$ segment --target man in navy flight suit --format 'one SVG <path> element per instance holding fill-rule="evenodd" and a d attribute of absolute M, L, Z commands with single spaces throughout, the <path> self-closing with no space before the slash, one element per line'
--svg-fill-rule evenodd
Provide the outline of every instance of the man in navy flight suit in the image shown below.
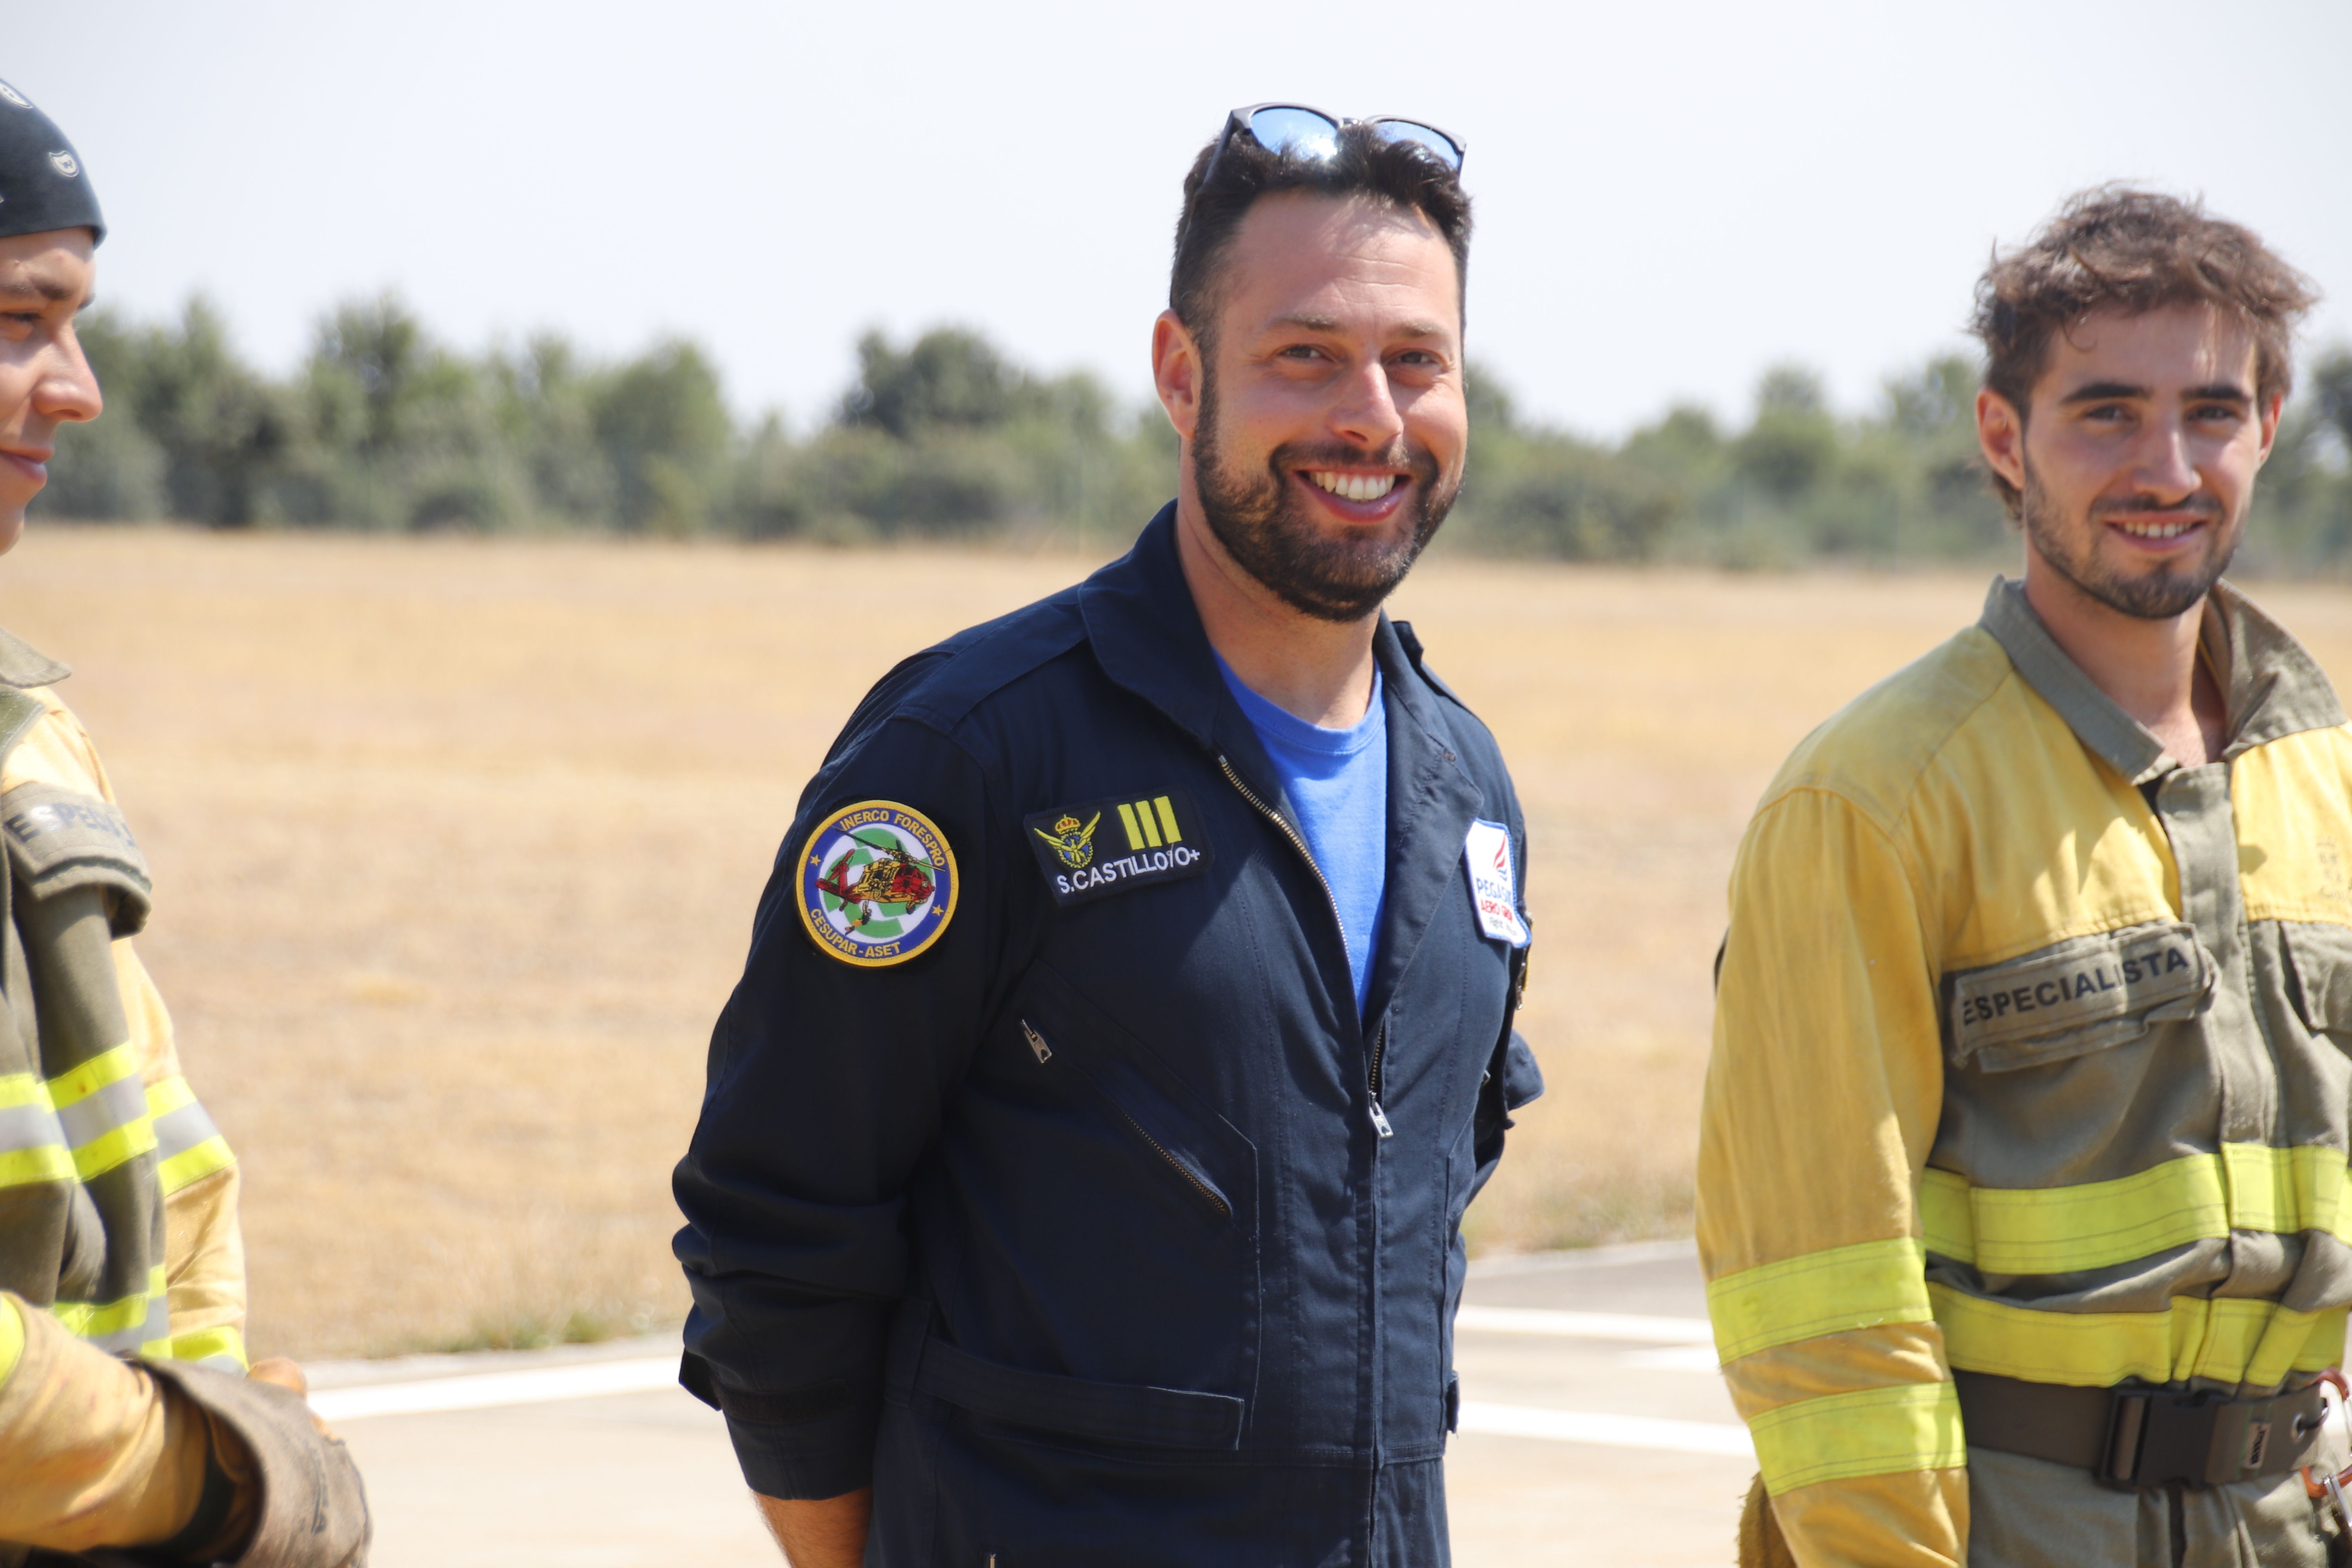
<path fill-rule="evenodd" d="M 1448 1552 L 1441 1459 L 1458 1404 L 1450 1332 L 1465 1270 L 1459 1220 L 1500 1155 L 1508 1113 L 1542 1087 L 1511 1018 L 1525 968 L 1524 824 L 1489 731 L 1425 668 L 1411 629 L 1380 612 L 1457 494 L 1466 444 L 1461 310 L 1470 216 L 1456 142 L 1429 126 L 1264 105 L 1234 113 L 1187 177 L 1168 310 L 1153 332 L 1157 388 L 1181 441 L 1179 493 L 1125 556 L 1075 587 L 906 659 L 865 699 L 805 792 L 758 913 L 747 968 L 714 1030 L 701 1121 L 674 1184 L 687 1222 L 675 1245 L 694 1289 L 682 1382 L 724 1412 L 745 1475 L 794 1565 L 1444 1564 Z"/>

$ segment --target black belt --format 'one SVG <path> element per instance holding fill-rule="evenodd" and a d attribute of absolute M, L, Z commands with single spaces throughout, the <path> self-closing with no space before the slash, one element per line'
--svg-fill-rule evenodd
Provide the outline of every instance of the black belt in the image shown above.
<path fill-rule="evenodd" d="M 2324 1385 L 2318 1384 L 2263 1399 L 2236 1399 L 2158 1388 L 2084 1388 L 2031 1382 L 1955 1369 L 1954 1373 L 1969 1445 L 2088 1469 L 2100 1483 L 2122 1489 L 2179 1483 L 2202 1487 L 2287 1473 L 2312 1462 L 2324 1435 Z"/>

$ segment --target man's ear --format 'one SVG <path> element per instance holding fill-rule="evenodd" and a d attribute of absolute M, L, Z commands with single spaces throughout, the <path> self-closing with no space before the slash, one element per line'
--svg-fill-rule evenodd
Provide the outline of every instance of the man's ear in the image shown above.
<path fill-rule="evenodd" d="M 2274 394 L 2260 406 L 2259 415 L 2261 442 L 2258 462 L 2266 462 L 2273 448 L 2283 412 L 2284 394 Z"/>
<path fill-rule="evenodd" d="M 1153 372 L 1156 392 L 1166 414 L 1181 439 L 1192 442 L 1198 424 L 1201 391 L 1205 369 L 1198 342 L 1172 310 L 1162 311 L 1154 324 L 1152 342 Z"/>
<path fill-rule="evenodd" d="M 1995 472 L 2020 492 L 2025 488 L 2024 417 L 2005 396 L 1988 388 L 1979 392 L 1975 408 L 1978 436 L 1982 455 Z"/>

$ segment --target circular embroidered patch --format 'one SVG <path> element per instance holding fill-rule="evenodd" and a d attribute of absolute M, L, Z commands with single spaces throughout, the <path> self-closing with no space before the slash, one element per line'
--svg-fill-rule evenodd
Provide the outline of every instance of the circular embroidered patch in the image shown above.
<path fill-rule="evenodd" d="M 954 911 L 959 886 L 952 851 L 941 832 L 924 816 L 895 802 L 875 800 L 845 806 L 820 824 L 803 849 L 797 876 L 800 914 L 810 935 L 824 950 L 845 963 L 863 967 L 882 967 L 904 962 L 927 950 L 944 932 Z"/>

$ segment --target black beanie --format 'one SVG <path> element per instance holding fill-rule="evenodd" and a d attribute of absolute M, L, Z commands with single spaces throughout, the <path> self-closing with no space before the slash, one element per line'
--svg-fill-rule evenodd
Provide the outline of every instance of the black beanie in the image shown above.
<path fill-rule="evenodd" d="M 91 228 L 94 242 L 104 238 L 104 222 L 90 181 L 72 146 L 57 124 L 5 80 L 0 80 L 0 238 L 77 227 Z"/>

